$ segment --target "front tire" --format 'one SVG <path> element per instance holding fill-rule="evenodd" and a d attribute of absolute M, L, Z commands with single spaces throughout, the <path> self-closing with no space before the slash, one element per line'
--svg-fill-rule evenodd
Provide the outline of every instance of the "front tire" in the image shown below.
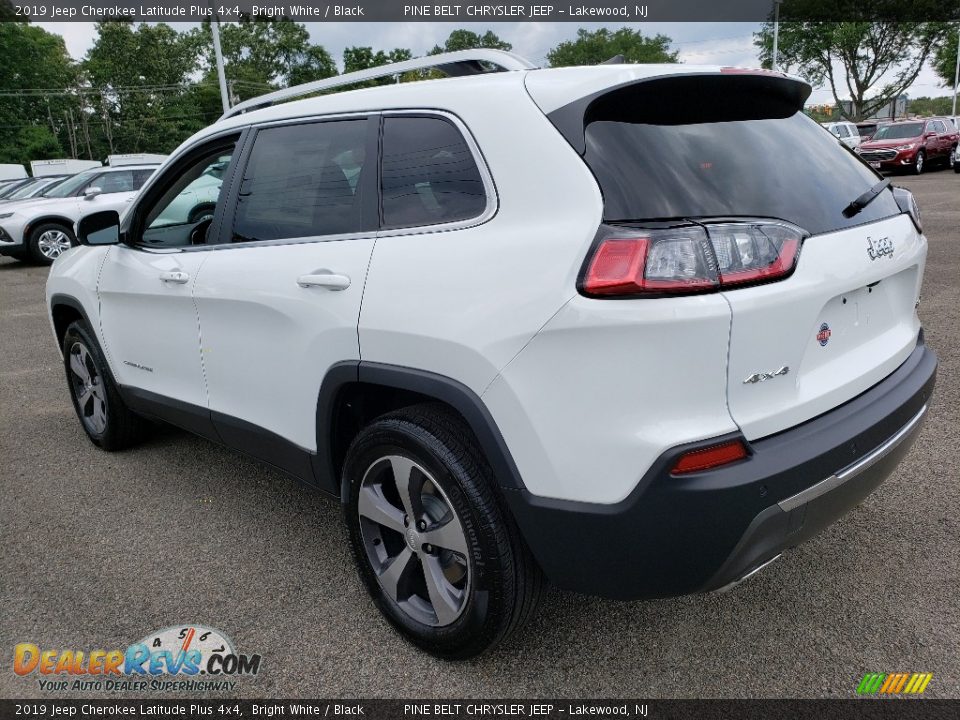
<path fill-rule="evenodd" d="M 917 154 L 913 168 L 914 174 L 918 175 L 922 174 L 925 168 L 925 153 L 921 149 Z"/>
<path fill-rule="evenodd" d="M 350 492 L 345 512 L 352 552 L 362 578 L 374 602 L 394 628 L 419 648 L 444 659 L 464 659 L 480 654 L 523 625 L 532 616 L 542 594 L 543 576 L 497 495 L 494 476 L 465 423 L 440 405 L 418 405 L 380 417 L 361 431 L 349 449 L 344 466 L 344 480 Z"/>
<path fill-rule="evenodd" d="M 62 347 L 67 380 L 75 412 L 89 438 L 94 444 L 107 451 L 121 450 L 136 444 L 142 438 L 145 421 L 127 408 L 119 394 L 97 340 L 84 321 L 75 321 L 69 325 L 65 334 Z"/>
<path fill-rule="evenodd" d="M 28 242 L 28 251 L 32 260 L 39 264 L 49 265 L 64 252 L 77 244 L 72 230 L 62 225 L 54 223 L 46 223 L 39 226 L 32 231 Z"/>

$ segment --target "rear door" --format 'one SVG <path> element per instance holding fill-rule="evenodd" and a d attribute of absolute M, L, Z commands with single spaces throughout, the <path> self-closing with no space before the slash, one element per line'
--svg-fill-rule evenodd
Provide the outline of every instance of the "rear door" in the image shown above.
<path fill-rule="evenodd" d="M 364 284 L 377 230 L 376 156 L 379 131 L 379 115 L 277 125 L 258 129 L 235 184 L 239 186 L 217 247 L 201 269 L 193 292 L 199 315 L 203 362 L 209 389 L 209 406 L 219 433 L 227 443 L 258 455 L 304 478 L 311 471 L 302 464 L 303 455 L 284 450 L 288 443 L 307 451 L 316 451 L 316 417 L 319 388 L 328 369 L 337 362 L 359 359 L 357 327 Z"/>

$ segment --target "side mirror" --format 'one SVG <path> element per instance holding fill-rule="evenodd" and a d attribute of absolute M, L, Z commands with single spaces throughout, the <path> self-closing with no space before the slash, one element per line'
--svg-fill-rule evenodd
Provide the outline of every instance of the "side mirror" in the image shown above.
<path fill-rule="evenodd" d="M 77 240 L 81 245 L 90 246 L 96 246 L 116 244 L 120 243 L 120 224 L 119 213 L 115 211 L 102 211 L 82 217 L 77 226 Z"/>
<path fill-rule="evenodd" d="M 98 196 L 104 191 L 99 187 L 90 187 L 84 191 L 83 195 L 85 200 L 91 200 Z"/>

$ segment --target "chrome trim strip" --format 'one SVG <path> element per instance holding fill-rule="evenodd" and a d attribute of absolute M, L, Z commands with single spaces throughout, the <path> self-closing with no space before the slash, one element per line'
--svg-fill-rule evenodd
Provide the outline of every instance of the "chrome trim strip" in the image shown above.
<path fill-rule="evenodd" d="M 764 562 L 750 570 L 742 576 L 713 591 L 715 593 L 725 593 L 738 586 L 782 557 L 782 553 L 778 553 L 777 555 Z"/>
<path fill-rule="evenodd" d="M 912 419 L 895 434 L 874 450 L 854 463 L 841 470 L 818 483 L 798 493 L 779 502 L 779 506 L 784 512 L 788 512 L 817 498 L 826 493 L 831 491 L 870 468 L 899 446 L 918 425 L 929 407 L 925 404 Z"/>

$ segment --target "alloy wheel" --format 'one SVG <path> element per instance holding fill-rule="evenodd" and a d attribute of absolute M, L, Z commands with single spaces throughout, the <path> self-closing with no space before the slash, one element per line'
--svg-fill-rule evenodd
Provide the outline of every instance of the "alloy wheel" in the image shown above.
<path fill-rule="evenodd" d="M 452 624 L 463 612 L 469 596 L 471 576 L 468 545 L 462 523 L 447 496 L 430 473 L 411 459 L 397 454 L 379 458 L 366 471 L 359 490 L 358 508 L 362 541 L 366 555 L 383 590 L 412 619 L 429 626 L 440 627 Z"/>
<path fill-rule="evenodd" d="M 51 229 L 42 233 L 37 241 L 37 247 L 42 255 L 51 260 L 55 259 L 72 246 L 71 240 L 65 232 L 55 229 Z"/>
<path fill-rule="evenodd" d="M 81 342 L 75 342 L 70 350 L 69 367 L 72 388 L 82 422 L 93 435 L 101 435 L 105 429 L 107 422 L 106 394 L 102 379 L 87 348 Z"/>

